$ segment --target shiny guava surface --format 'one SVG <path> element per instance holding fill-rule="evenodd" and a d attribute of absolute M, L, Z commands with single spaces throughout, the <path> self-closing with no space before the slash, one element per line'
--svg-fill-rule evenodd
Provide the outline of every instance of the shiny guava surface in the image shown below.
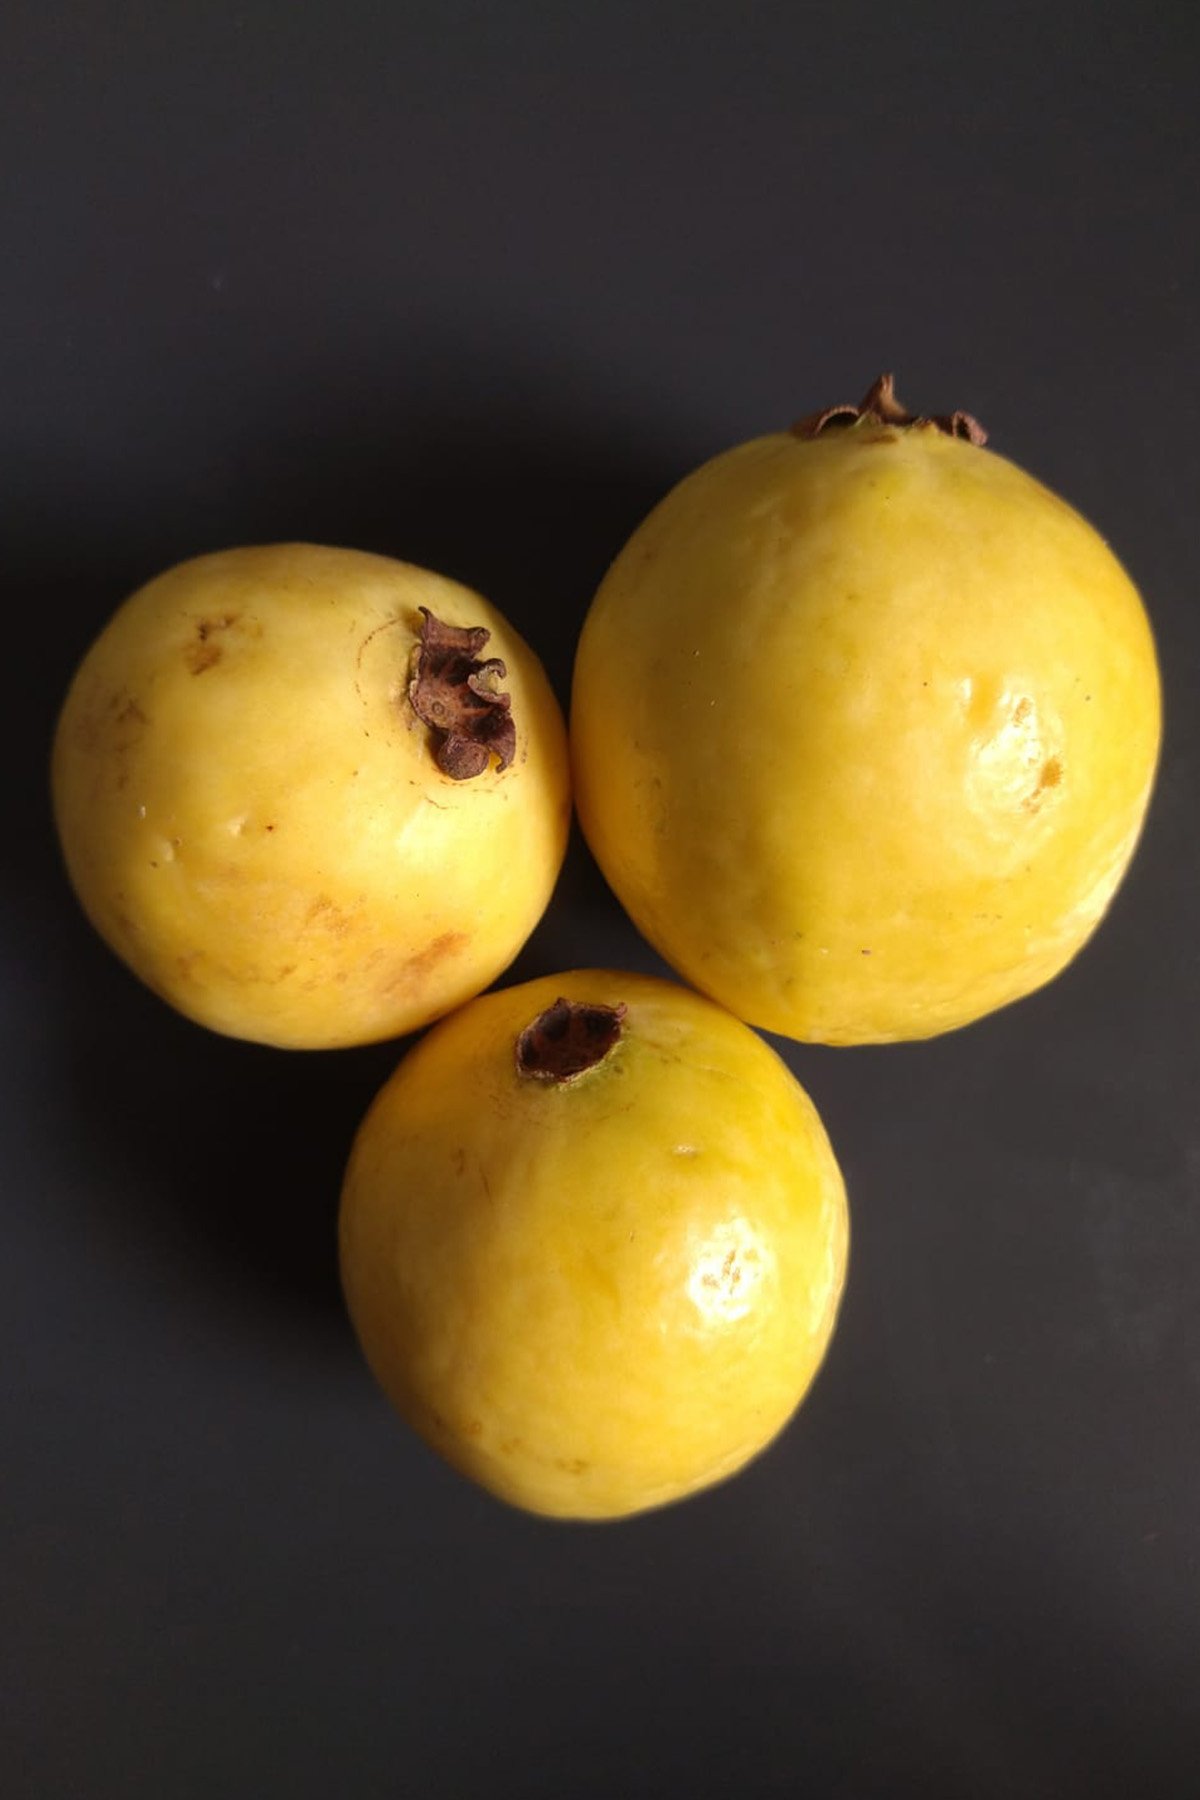
<path fill-rule="evenodd" d="M 1102 916 L 1134 851 L 1151 790 L 1160 738 L 1159 684 L 1151 633 L 1139 594 L 1100 536 L 1071 507 L 1007 460 L 928 421 L 900 426 L 867 414 L 816 433 L 773 434 L 720 455 L 683 481 L 637 530 L 604 580 L 582 631 L 573 689 L 572 742 L 577 806 L 588 841 L 612 887 L 646 937 L 683 976 L 746 1020 L 784 1035 L 836 1044 L 918 1038 L 960 1026 L 1041 986 L 1071 961 Z"/>
<path fill-rule="evenodd" d="M 814 1106 L 779 1057 L 732 1015 L 672 983 L 613 972 L 574 972 L 487 994 L 440 1023 L 411 1051 L 377 1097 L 356 1138 L 345 1179 L 340 1220 L 341 1271 L 350 1314 L 372 1371 L 401 1415 L 454 1466 L 502 1499 L 541 1514 L 602 1520 L 660 1506 L 733 1474 L 778 1434 L 810 1386 L 833 1329 L 847 1258 L 847 1206 L 839 1169 Z M 612 1026 L 599 1061 L 564 1079 L 530 1070 L 519 1047 L 530 1039 L 552 1063 L 569 1011 Z"/>
<path fill-rule="evenodd" d="M 104 939 L 152 989 L 190 1018 L 226 1034 L 286 1047 L 335 1047 L 410 1032 L 486 987 L 515 956 L 547 905 L 565 849 L 570 785 L 562 717 L 537 659 L 494 607 L 462 586 L 407 564 L 360 552 L 289 543 L 200 556 L 159 576 L 124 603 L 89 650 L 69 690 L 54 739 L 52 779 L 56 821 L 69 874 L 84 909 Z M 478 682 L 510 697 L 507 704 L 467 693 L 472 708 L 509 717 L 508 766 L 484 748 L 482 769 L 466 779 L 447 774 L 437 761 L 450 737 L 417 715 L 411 693 L 427 622 L 423 608 L 445 627 L 480 628 L 487 646 L 458 670 L 498 656 L 505 670 L 483 669 Z M 427 683 L 436 710 L 442 691 Z"/>

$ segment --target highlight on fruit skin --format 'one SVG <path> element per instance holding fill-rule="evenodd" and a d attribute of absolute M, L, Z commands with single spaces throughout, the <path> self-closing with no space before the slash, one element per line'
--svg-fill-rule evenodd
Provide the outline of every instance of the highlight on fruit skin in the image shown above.
<path fill-rule="evenodd" d="M 376 1098 L 357 1135 L 345 1175 L 339 1227 L 342 1282 L 351 1318 L 369 1364 L 392 1405 L 450 1464 L 500 1499 L 542 1515 L 582 1519 L 618 1518 L 682 1498 L 736 1473 L 781 1431 L 811 1385 L 833 1331 L 846 1265 L 848 1224 L 843 1179 L 815 1107 L 775 1051 L 724 1010 L 672 982 L 594 969 L 547 977 L 480 997 L 438 1024 L 410 1051 Z"/>
<path fill-rule="evenodd" d="M 1041 987 L 1069 964 L 1100 922 L 1134 854 L 1151 794 L 1161 739 L 1160 686 L 1151 629 L 1139 592 L 1103 539 L 1068 503 L 988 447 L 981 425 L 965 412 L 915 418 L 882 376 L 857 406 L 825 407 L 794 426 L 720 454 L 678 484 L 634 533 L 603 580 L 580 635 L 573 686 L 571 732 L 575 802 L 585 835 L 609 883 L 645 937 L 686 980 L 755 1025 L 798 1039 L 846 1045 L 920 1038 L 962 1026 Z"/>
<path fill-rule="evenodd" d="M 331 1048 L 414 1031 L 492 983 L 518 952 L 548 904 L 565 851 L 571 806 L 566 735 L 560 710 L 537 658 L 494 606 L 457 583 L 389 557 L 303 544 L 244 547 L 189 560 L 148 583 L 121 606 L 82 660 L 58 720 L 51 763 L 54 812 L 67 870 L 85 912 L 106 942 L 148 986 L 187 1017 L 225 1034 L 287 1048 Z"/>

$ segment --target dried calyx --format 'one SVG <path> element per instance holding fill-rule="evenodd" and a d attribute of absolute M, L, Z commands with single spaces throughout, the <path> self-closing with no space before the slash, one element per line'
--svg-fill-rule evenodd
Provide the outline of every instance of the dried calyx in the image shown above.
<path fill-rule="evenodd" d="M 545 1082 L 564 1083 L 598 1065 L 619 1040 L 626 1008 L 580 1002 L 559 998 L 532 1021 L 518 1036 L 515 1049 L 517 1069 L 520 1075 Z"/>
<path fill-rule="evenodd" d="M 858 405 L 835 405 L 801 419 L 791 427 L 792 434 L 802 439 L 812 439 L 831 429 L 866 423 L 904 427 L 910 426 L 932 428 L 982 447 L 987 442 L 987 432 L 972 415 L 963 411 L 934 416 L 914 415 L 897 400 L 893 375 L 889 373 L 879 376 Z"/>
<path fill-rule="evenodd" d="M 422 605 L 423 618 L 414 674 L 407 692 L 415 714 L 434 734 L 434 757 L 439 769 L 456 781 L 482 774 L 494 755 L 501 771 L 513 763 L 517 739 L 509 694 L 498 691 L 495 684 L 506 676 L 506 665 L 500 658 L 478 659 L 491 634 L 484 627 L 462 628 L 444 624 Z"/>

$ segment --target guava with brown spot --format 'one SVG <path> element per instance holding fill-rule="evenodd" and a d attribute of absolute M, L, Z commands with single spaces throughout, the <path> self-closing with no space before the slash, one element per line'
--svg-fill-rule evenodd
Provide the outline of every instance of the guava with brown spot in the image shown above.
<path fill-rule="evenodd" d="M 965 1024 L 1042 986 L 1070 962 L 1103 917 L 1136 848 L 1154 780 L 1160 741 L 1160 688 L 1151 628 L 1138 590 L 1098 533 L 1060 497 L 985 446 L 983 429 L 965 412 L 914 418 L 884 376 L 858 406 L 834 407 L 718 456 L 682 481 L 639 527 L 602 582 L 582 631 L 574 678 L 571 729 L 576 801 L 585 835 L 610 884 L 650 943 L 688 980 L 754 1024 L 794 1038 L 844 1044 L 925 1037 Z"/>
<path fill-rule="evenodd" d="M 815 1107 L 778 1055 L 727 1011 L 676 984 L 637 975 L 585 970 L 538 980 L 477 998 L 432 1029 L 407 1055 L 372 1104 L 353 1144 L 343 1187 L 339 1228 L 342 1279 L 350 1315 L 369 1365 L 398 1412 L 452 1465 L 499 1498 L 544 1516 L 613 1519 L 664 1505 L 734 1475 L 780 1433 L 809 1389 L 831 1338 L 843 1284 L 849 1242 L 845 1186 Z"/>
<path fill-rule="evenodd" d="M 488 986 L 516 955 L 547 906 L 565 850 L 570 806 L 565 726 L 539 660 L 494 607 L 465 587 L 409 564 L 361 552 L 290 543 L 200 556 L 161 575 L 125 602 L 89 649 L 65 699 L 53 747 L 52 780 L 56 821 L 69 876 L 95 928 L 149 986 L 186 1015 L 224 1034 L 287 1047 L 336 1047 L 396 1036 L 419 1028 Z"/>

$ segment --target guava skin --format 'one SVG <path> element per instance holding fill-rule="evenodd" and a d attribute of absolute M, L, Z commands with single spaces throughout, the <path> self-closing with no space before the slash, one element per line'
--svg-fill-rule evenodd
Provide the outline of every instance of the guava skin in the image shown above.
<path fill-rule="evenodd" d="M 125 602 L 90 648 L 68 692 L 53 744 L 52 785 L 57 826 L 70 879 L 93 926 L 140 978 L 181 1013 L 221 1033 L 283 1047 L 330 1049 L 414 1031 L 490 984 L 516 955 L 549 901 L 565 849 L 571 801 L 562 716 L 537 659 L 497 611 L 477 594 L 414 566 L 359 552 L 295 544 L 252 547 L 199 557 L 159 576 Z M 437 767 L 433 732 L 415 715 L 408 692 L 425 606 L 446 624 L 487 628 L 487 655 L 503 658 L 517 740 L 512 764 L 457 781 Z"/>
<path fill-rule="evenodd" d="M 866 418 L 811 438 L 775 433 L 714 458 L 675 488 L 636 531 L 603 581 L 580 635 L 570 725 L 577 810 L 588 842 L 611 886 L 644 935 L 685 979 L 755 1025 L 794 1038 L 842 1045 L 919 1038 L 962 1026 L 1042 986 L 1070 962 L 1098 924 L 1133 854 L 1151 793 L 1160 742 L 1160 687 L 1151 630 L 1138 592 L 1103 540 L 1070 506 L 1008 461 L 927 421 L 904 427 Z"/>
<path fill-rule="evenodd" d="M 587 1519 L 617 1518 L 674 1501 L 735 1473 L 781 1431 L 811 1384 L 832 1333 L 847 1262 L 847 1209 L 842 1177 L 814 1106 L 779 1057 L 755 1033 L 709 1002 L 671 983 L 610 971 L 557 975 L 482 996 L 433 1028 L 401 1063 L 360 1126 L 346 1172 L 340 1216 L 341 1275 L 351 1317 L 370 1367 L 398 1412 L 455 1467 L 500 1499 L 542 1515 Z M 623 1010 L 618 1038 L 594 1066 L 562 1082 L 530 1079 L 513 1054 L 526 1027 L 559 999 Z"/>

